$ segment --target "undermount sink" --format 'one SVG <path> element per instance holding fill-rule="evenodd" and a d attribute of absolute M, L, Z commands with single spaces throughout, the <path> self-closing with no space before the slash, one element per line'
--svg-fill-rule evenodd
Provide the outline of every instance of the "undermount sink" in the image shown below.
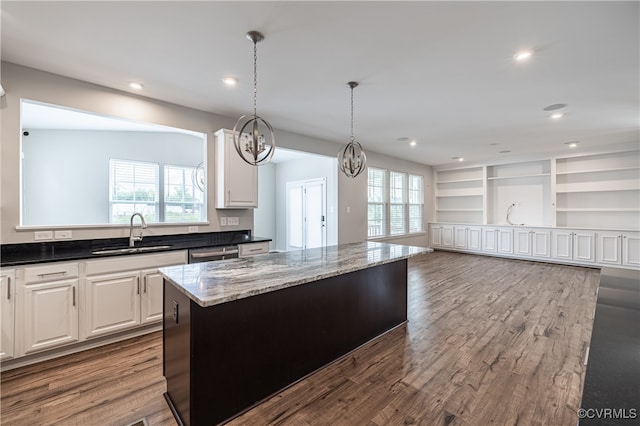
<path fill-rule="evenodd" d="M 130 247 L 113 248 L 109 248 L 94 250 L 92 252 L 93 255 L 120 254 L 129 254 L 145 252 L 160 250 L 171 248 L 171 245 L 158 245 L 156 246 Z"/>

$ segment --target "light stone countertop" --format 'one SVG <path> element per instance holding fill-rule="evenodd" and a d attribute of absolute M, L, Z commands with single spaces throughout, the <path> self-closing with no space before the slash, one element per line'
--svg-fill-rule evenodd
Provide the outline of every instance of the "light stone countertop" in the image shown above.
<path fill-rule="evenodd" d="M 340 275 L 434 251 L 429 248 L 365 241 L 327 247 L 277 253 L 264 254 L 251 257 L 159 268 L 160 273 L 169 280 L 183 293 L 200 306 L 206 307 Z"/>

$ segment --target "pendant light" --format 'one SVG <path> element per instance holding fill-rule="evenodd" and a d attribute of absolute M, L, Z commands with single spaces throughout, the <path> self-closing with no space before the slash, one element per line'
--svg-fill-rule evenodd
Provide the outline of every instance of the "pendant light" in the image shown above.
<path fill-rule="evenodd" d="M 240 117 L 233 128 L 234 145 L 237 152 L 244 161 L 251 165 L 256 166 L 268 163 L 271 159 L 275 150 L 275 139 L 272 126 L 265 120 L 257 115 L 256 109 L 257 87 L 257 43 L 264 39 L 263 34 L 257 31 L 249 31 L 246 35 L 247 39 L 253 42 L 254 48 L 254 70 L 253 111 L 252 115 L 248 114 Z M 264 137 L 267 132 L 267 138 Z"/>
<path fill-rule="evenodd" d="M 353 110 L 353 89 L 358 86 L 358 83 L 352 81 L 347 83 L 347 85 L 351 91 L 351 117 L 350 126 L 351 130 L 350 135 L 350 141 L 339 151 L 338 156 L 339 169 L 348 177 L 354 178 L 366 169 L 366 156 L 360 143 L 355 140 L 353 129 Z"/>

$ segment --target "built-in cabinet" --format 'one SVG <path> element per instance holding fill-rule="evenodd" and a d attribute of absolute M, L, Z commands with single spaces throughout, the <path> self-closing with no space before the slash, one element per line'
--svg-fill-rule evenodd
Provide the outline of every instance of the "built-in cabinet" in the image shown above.
<path fill-rule="evenodd" d="M 269 244 L 268 240 L 263 242 L 245 243 L 238 245 L 238 253 L 239 257 L 249 257 L 261 254 L 269 253 Z"/>
<path fill-rule="evenodd" d="M 254 208 L 258 206 L 258 174 L 257 167 L 251 165 L 245 162 L 236 151 L 233 139 L 233 131 L 222 129 L 215 133 L 215 164 L 216 188 L 216 208 L 222 209 L 229 208 L 233 209 Z"/>
<path fill-rule="evenodd" d="M 484 176 L 483 166 L 470 168 L 436 171 L 435 182 L 436 187 L 435 200 L 436 217 L 438 222 L 468 223 L 482 224 L 483 220 L 484 186 L 483 188 Z"/>
<path fill-rule="evenodd" d="M 1 322 L 0 359 L 6 359 L 14 357 L 14 323 L 15 301 L 15 271 L 10 269 L 0 271 L 0 277 L 1 281 L 0 288 L 0 308 Z"/>
<path fill-rule="evenodd" d="M 157 270 L 161 267 L 187 263 L 187 252 L 183 250 L 160 253 L 110 257 L 101 259 L 73 262 L 55 262 L 22 267 L 2 271 L 2 313 L 2 340 L 1 355 L 3 360 L 21 362 L 20 358 L 29 355 L 46 358 L 55 355 L 58 349 L 64 350 L 74 343 L 74 350 L 81 350 L 83 345 L 92 344 L 99 337 L 118 335 L 124 336 L 146 325 L 161 324 L 163 309 L 163 279 Z"/>
<path fill-rule="evenodd" d="M 84 293 L 84 332 L 83 337 L 87 339 L 128 329 L 144 324 L 162 319 L 162 276 L 157 272 L 157 267 L 177 265 L 185 263 L 185 251 L 170 252 L 118 259 L 109 259 L 86 261 L 86 276 L 83 283 Z"/>
<path fill-rule="evenodd" d="M 16 323 L 16 334 L 22 338 L 22 348 L 21 353 L 28 354 L 77 342 L 79 338 L 78 304 L 79 282 L 79 266 L 77 262 L 67 263 L 66 262 L 24 268 L 24 285 L 18 284 L 18 289 L 22 302 L 17 308 L 18 316 Z"/>
<path fill-rule="evenodd" d="M 552 228 L 483 225 L 478 227 L 464 224 L 442 224 L 434 223 L 429 225 L 430 244 L 433 248 L 519 258 L 548 261 L 561 263 L 598 266 L 617 266 L 625 268 L 640 268 L 640 232 L 632 231 L 623 231 Z M 445 235 L 452 235 L 447 239 Z"/>

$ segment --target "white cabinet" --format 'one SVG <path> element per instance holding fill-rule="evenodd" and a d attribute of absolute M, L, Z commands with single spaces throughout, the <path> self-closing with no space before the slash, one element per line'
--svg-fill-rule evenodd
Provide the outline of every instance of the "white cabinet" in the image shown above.
<path fill-rule="evenodd" d="M 40 266 L 24 268 L 25 283 L 20 288 L 23 301 L 21 312 L 21 328 L 24 353 L 27 354 L 68 344 L 78 341 L 78 263 L 58 263 Z"/>
<path fill-rule="evenodd" d="M 598 232 L 598 263 L 606 265 L 620 265 L 636 267 L 640 266 L 640 233 L 634 232 L 618 232 L 613 231 L 609 232 Z"/>
<path fill-rule="evenodd" d="M 257 167 L 251 165 L 247 163 L 240 157 L 235 148 L 233 141 L 233 134 L 231 130 L 221 129 L 215 133 L 215 164 L 216 186 L 216 208 L 253 208 L 258 206 L 258 176 Z"/>
<path fill-rule="evenodd" d="M 514 229 L 515 238 L 514 239 L 514 250 L 515 254 L 526 256 L 539 257 L 547 258 L 551 256 L 551 251 L 550 232 L 546 230 L 529 229 L 523 228 Z"/>
<path fill-rule="evenodd" d="M 497 229 L 490 227 L 482 227 L 482 251 L 492 253 L 496 253 L 498 248 Z"/>
<path fill-rule="evenodd" d="M 480 227 L 466 226 L 454 226 L 454 247 L 458 249 L 479 251 L 482 248 L 481 243 L 481 238 L 482 232 Z"/>
<path fill-rule="evenodd" d="M 454 248 L 454 225 L 431 225 L 430 229 L 431 233 L 431 246 L 435 247 L 446 248 Z"/>
<path fill-rule="evenodd" d="M 552 257 L 559 260 L 576 261 L 590 263 L 595 262 L 595 233 L 588 231 L 564 230 L 554 230 L 552 240 L 553 245 L 552 250 Z"/>
<path fill-rule="evenodd" d="M 3 270 L 0 274 L 1 281 L 0 290 L 1 331 L 0 350 L 0 359 L 7 359 L 14 356 L 14 324 L 15 302 L 15 274 L 14 270 Z"/>
<path fill-rule="evenodd" d="M 498 228 L 496 234 L 497 232 L 497 252 L 501 254 L 513 254 L 514 247 L 513 236 L 513 230 L 509 228 Z"/>
<path fill-rule="evenodd" d="M 162 317 L 162 277 L 156 268 L 186 263 L 186 251 L 177 251 L 158 254 L 123 256 L 115 258 L 87 261 L 85 266 L 87 275 L 84 280 L 84 328 L 83 337 L 87 339 L 133 328 L 143 324 L 160 321 Z"/>
<path fill-rule="evenodd" d="M 239 257 L 247 257 L 254 256 L 260 254 L 269 253 L 269 241 L 264 241 L 266 242 L 261 242 L 241 244 L 238 247 Z"/>
<path fill-rule="evenodd" d="M 141 323 L 144 324 L 163 320 L 162 319 L 163 311 L 163 276 L 155 269 L 141 271 L 142 281 L 141 306 Z"/>

